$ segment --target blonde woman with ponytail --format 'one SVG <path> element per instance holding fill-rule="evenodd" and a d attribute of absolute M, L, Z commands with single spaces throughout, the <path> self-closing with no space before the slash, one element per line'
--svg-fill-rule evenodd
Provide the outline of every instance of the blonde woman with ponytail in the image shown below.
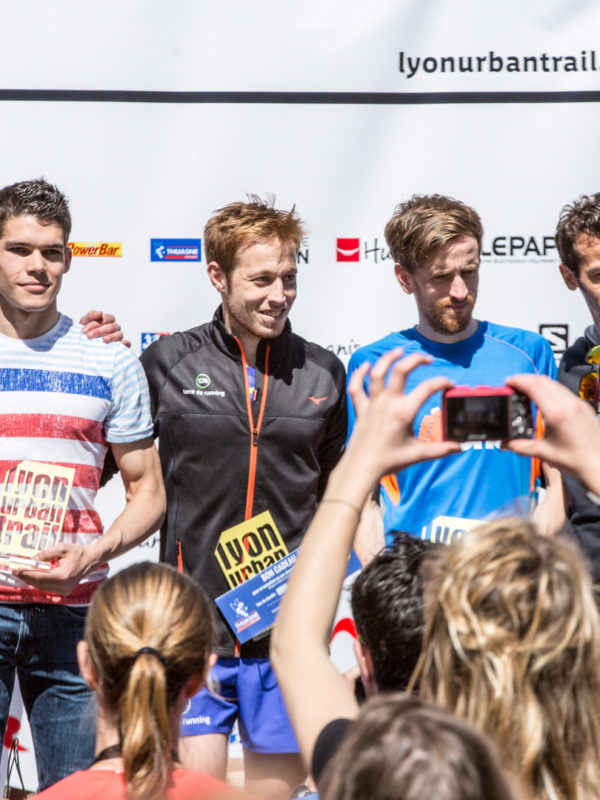
<path fill-rule="evenodd" d="M 97 797 L 103 800 L 228 800 L 247 796 L 203 773 L 180 768 L 177 752 L 180 718 L 188 699 L 202 687 L 211 662 L 212 628 L 211 608 L 203 592 L 196 583 L 166 564 L 137 563 L 116 574 L 96 591 L 88 612 L 84 640 L 78 644 L 78 657 L 82 675 L 95 692 L 98 705 L 96 759 L 88 770 L 74 773 L 37 796 L 45 800 L 90 800 Z"/>

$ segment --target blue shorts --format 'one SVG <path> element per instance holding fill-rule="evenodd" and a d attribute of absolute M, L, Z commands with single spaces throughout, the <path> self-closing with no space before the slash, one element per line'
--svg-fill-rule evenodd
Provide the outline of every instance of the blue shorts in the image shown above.
<path fill-rule="evenodd" d="M 216 733 L 230 734 L 236 718 L 238 717 L 240 737 L 243 747 L 253 752 L 269 754 L 298 753 L 299 750 L 275 675 L 267 658 L 219 658 L 209 676 L 215 691 L 204 688 L 189 701 L 182 717 L 180 733 L 182 737 Z"/>

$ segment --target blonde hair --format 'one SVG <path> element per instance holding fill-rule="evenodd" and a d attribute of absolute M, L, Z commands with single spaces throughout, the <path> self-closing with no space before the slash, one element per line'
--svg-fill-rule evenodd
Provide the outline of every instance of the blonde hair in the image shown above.
<path fill-rule="evenodd" d="M 105 582 L 95 593 L 87 617 L 85 635 L 92 663 L 99 676 L 99 691 L 110 709 L 117 715 L 121 753 L 124 767 L 127 800 L 165 797 L 171 766 L 171 714 L 187 681 L 196 673 L 206 673 L 213 638 L 212 617 L 209 602 L 198 584 L 168 565 L 145 562 L 130 566 Z M 150 652 L 138 652 L 143 648 L 151 648 Z"/>
<path fill-rule="evenodd" d="M 491 743 L 473 728 L 443 709 L 412 696 L 396 693 L 382 693 L 367 702 L 352 725 L 343 743 L 328 767 L 319 788 L 320 796 L 325 800 L 433 800 L 514 800 L 516 796 L 498 761 Z"/>
<path fill-rule="evenodd" d="M 277 239 L 282 246 L 289 245 L 297 252 L 300 246 L 304 232 L 303 223 L 295 213 L 295 206 L 289 211 L 274 209 L 274 196 L 268 196 L 264 201 L 256 195 L 248 195 L 248 202 L 234 202 L 214 212 L 214 216 L 210 218 L 204 229 L 204 249 L 207 263 L 217 262 L 227 276 L 234 267 L 236 257 L 241 250 L 260 242 Z"/>
<path fill-rule="evenodd" d="M 529 523 L 518 520 L 503 520 L 488 524 L 447 548 L 434 552 L 429 563 L 431 576 L 425 592 L 426 626 L 423 651 L 413 678 L 423 696 L 436 701 L 488 733 L 500 747 L 505 766 L 540 798 L 575 800 L 596 798 L 600 791 L 600 638 L 599 617 L 588 572 L 576 549 L 564 539 L 540 537 Z"/>

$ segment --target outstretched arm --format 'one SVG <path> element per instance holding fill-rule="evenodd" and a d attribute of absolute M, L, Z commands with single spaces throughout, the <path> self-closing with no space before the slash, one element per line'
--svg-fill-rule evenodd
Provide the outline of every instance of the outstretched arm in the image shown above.
<path fill-rule="evenodd" d="M 349 390 L 358 418 L 346 451 L 331 475 L 322 501 L 306 534 L 285 595 L 283 599 L 272 638 L 271 656 L 305 763 L 309 765 L 316 739 L 325 725 L 339 717 L 353 717 L 357 712 L 357 705 L 350 686 L 329 661 L 328 641 L 352 543 L 363 505 L 373 486 L 382 475 L 397 471 L 418 461 L 441 457 L 459 451 L 459 445 L 453 442 L 419 443 L 414 437 L 412 427 L 414 418 L 420 406 L 432 394 L 451 385 L 444 377 L 424 381 L 409 394 L 404 396 L 405 378 L 414 368 L 431 360 L 427 357 L 414 354 L 398 362 L 402 350 L 394 350 L 382 357 L 371 370 L 369 398 L 364 392 L 363 382 L 370 365 L 364 364 L 352 375 Z M 387 387 L 384 380 L 389 371 Z"/>
<path fill-rule="evenodd" d="M 69 543 L 63 543 L 37 554 L 40 560 L 55 562 L 53 568 L 48 572 L 37 570 L 21 570 L 15 571 L 19 578 L 41 590 L 66 596 L 77 586 L 81 579 L 109 560 L 127 551 L 143 540 L 161 525 L 166 506 L 165 494 L 159 458 L 152 438 L 125 444 L 110 444 L 124 483 L 126 492 L 126 506 L 105 533 L 88 546 Z"/>
<path fill-rule="evenodd" d="M 522 455 L 539 458 L 552 465 L 576 476 L 596 495 L 600 495 L 600 426 L 592 408 L 565 387 L 545 376 L 524 374 L 511 377 L 505 383 L 527 394 L 535 403 L 544 415 L 545 431 L 543 438 L 535 440 L 515 439 L 508 444 L 509 449 Z"/>

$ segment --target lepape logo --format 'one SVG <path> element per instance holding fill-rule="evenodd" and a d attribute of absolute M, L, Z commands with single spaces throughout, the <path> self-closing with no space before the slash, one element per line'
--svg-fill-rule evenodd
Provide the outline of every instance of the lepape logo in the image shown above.
<path fill-rule="evenodd" d="M 72 251 L 74 257 L 122 257 L 122 243 L 118 242 L 69 242 L 68 246 Z"/>
<path fill-rule="evenodd" d="M 493 236 L 490 240 L 486 237 L 482 243 L 481 257 L 489 261 L 532 261 L 553 263 L 557 260 L 555 239 L 553 235 L 535 235 L 518 233 Z"/>

